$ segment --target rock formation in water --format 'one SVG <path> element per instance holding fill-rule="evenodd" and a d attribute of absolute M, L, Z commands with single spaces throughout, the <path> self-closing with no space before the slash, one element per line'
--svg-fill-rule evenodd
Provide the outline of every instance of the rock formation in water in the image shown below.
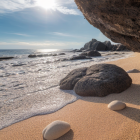
<path fill-rule="evenodd" d="M 122 43 L 123 45 L 127 46 L 127 48 L 132 50 L 135 51 L 140 52 L 140 1 L 138 0 L 75 0 L 76 4 L 90 24 L 99 29 L 103 34 L 109 38 L 114 42 L 118 43 Z"/>

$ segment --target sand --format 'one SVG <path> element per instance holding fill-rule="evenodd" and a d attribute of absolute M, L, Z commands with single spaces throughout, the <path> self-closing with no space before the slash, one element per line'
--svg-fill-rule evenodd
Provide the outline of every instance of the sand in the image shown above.
<path fill-rule="evenodd" d="M 60 120 L 68 122 L 71 126 L 71 130 L 66 134 L 57 140 L 140 140 L 140 73 L 129 73 L 129 74 L 133 81 L 133 83 L 131 87 L 125 91 L 119 94 L 112 94 L 102 98 L 96 97 L 91 97 L 83 98 L 73 103 L 68 105 L 56 112 L 51 114 L 33 117 L 10 126 L 1 130 L 0 131 L 0 140 L 43 140 L 42 135 L 42 130 L 51 122 L 56 120 Z M 111 64 L 115 64 L 121 67 L 127 71 L 131 69 L 140 69 L 140 54 L 135 52 L 134 56 L 116 61 L 108 62 Z M 127 107 L 123 110 L 119 111 L 112 111 L 107 108 L 108 103 L 114 100 L 120 100 L 126 103 Z"/>

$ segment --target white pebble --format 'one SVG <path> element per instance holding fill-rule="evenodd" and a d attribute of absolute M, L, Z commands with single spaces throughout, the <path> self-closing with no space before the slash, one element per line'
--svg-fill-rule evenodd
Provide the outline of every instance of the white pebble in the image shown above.
<path fill-rule="evenodd" d="M 116 100 L 114 101 L 112 101 L 112 102 L 108 104 L 108 108 L 115 111 L 116 110 L 121 110 L 125 108 L 126 106 L 126 104 L 120 101 Z"/>
<path fill-rule="evenodd" d="M 71 125 L 66 122 L 57 120 L 58 121 L 55 121 L 50 124 L 44 129 L 42 133 L 43 133 L 43 135 L 44 139 L 49 140 L 53 140 L 58 138 L 62 136 L 66 133 L 71 129 L 70 126 Z"/>

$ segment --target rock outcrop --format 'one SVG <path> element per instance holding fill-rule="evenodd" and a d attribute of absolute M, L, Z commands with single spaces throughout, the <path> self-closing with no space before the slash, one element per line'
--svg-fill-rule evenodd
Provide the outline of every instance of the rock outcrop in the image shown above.
<path fill-rule="evenodd" d="M 102 51 L 106 51 L 107 50 L 107 46 L 103 43 L 99 41 L 95 40 L 97 39 L 92 39 L 92 40 L 84 45 L 84 49 L 83 47 L 82 50 L 91 50 Z"/>
<path fill-rule="evenodd" d="M 115 65 L 109 64 L 98 64 L 91 66 L 92 67 L 78 69 L 74 70 L 68 74 L 65 78 L 60 81 L 60 89 L 69 90 L 75 89 L 74 90 L 76 93 L 77 94 L 81 96 L 95 96 L 102 97 L 112 93 L 118 93 L 122 92 L 131 86 L 132 82 L 132 80 L 126 72 L 121 68 Z"/>
<path fill-rule="evenodd" d="M 111 42 L 110 41 L 106 41 L 102 43 L 105 43 L 103 44 L 107 46 L 107 50 L 111 50 L 112 49 Z"/>
<path fill-rule="evenodd" d="M 123 44 L 124 45 L 129 49 L 135 51 L 140 52 L 140 1 L 138 0 L 124 0 L 126 1 L 120 0 L 75 0 L 76 4 L 90 24 L 99 29 L 103 34 L 109 38 L 114 42 Z"/>

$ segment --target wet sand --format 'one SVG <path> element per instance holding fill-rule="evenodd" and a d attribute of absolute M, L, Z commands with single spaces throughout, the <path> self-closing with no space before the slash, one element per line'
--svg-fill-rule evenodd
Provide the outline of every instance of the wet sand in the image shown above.
<path fill-rule="evenodd" d="M 70 123 L 71 127 L 71 131 L 66 134 L 57 140 L 140 140 L 140 73 L 131 73 L 129 74 L 133 81 L 133 83 L 131 87 L 125 91 L 119 94 L 112 94 L 102 98 L 96 97 L 89 97 L 83 98 L 73 103 L 68 105 L 56 112 L 51 114 L 33 117 L 10 126 L 1 130 L 0 131 L 0 140 L 43 140 L 42 135 L 42 131 L 47 125 L 53 121 L 57 120 L 61 120 Z M 131 69 L 140 69 L 140 54 L 135 52 L 134 57 L 130 57 L 125 59 L 109 62 L 111 64 L 115 64 L 121 67 L 127 71 Z M 107 108 L 107 104 L 114 100 L 120 100 L 126 103 L 127 107 L 126 109 L 119 111 L 112 111 Z"/>

